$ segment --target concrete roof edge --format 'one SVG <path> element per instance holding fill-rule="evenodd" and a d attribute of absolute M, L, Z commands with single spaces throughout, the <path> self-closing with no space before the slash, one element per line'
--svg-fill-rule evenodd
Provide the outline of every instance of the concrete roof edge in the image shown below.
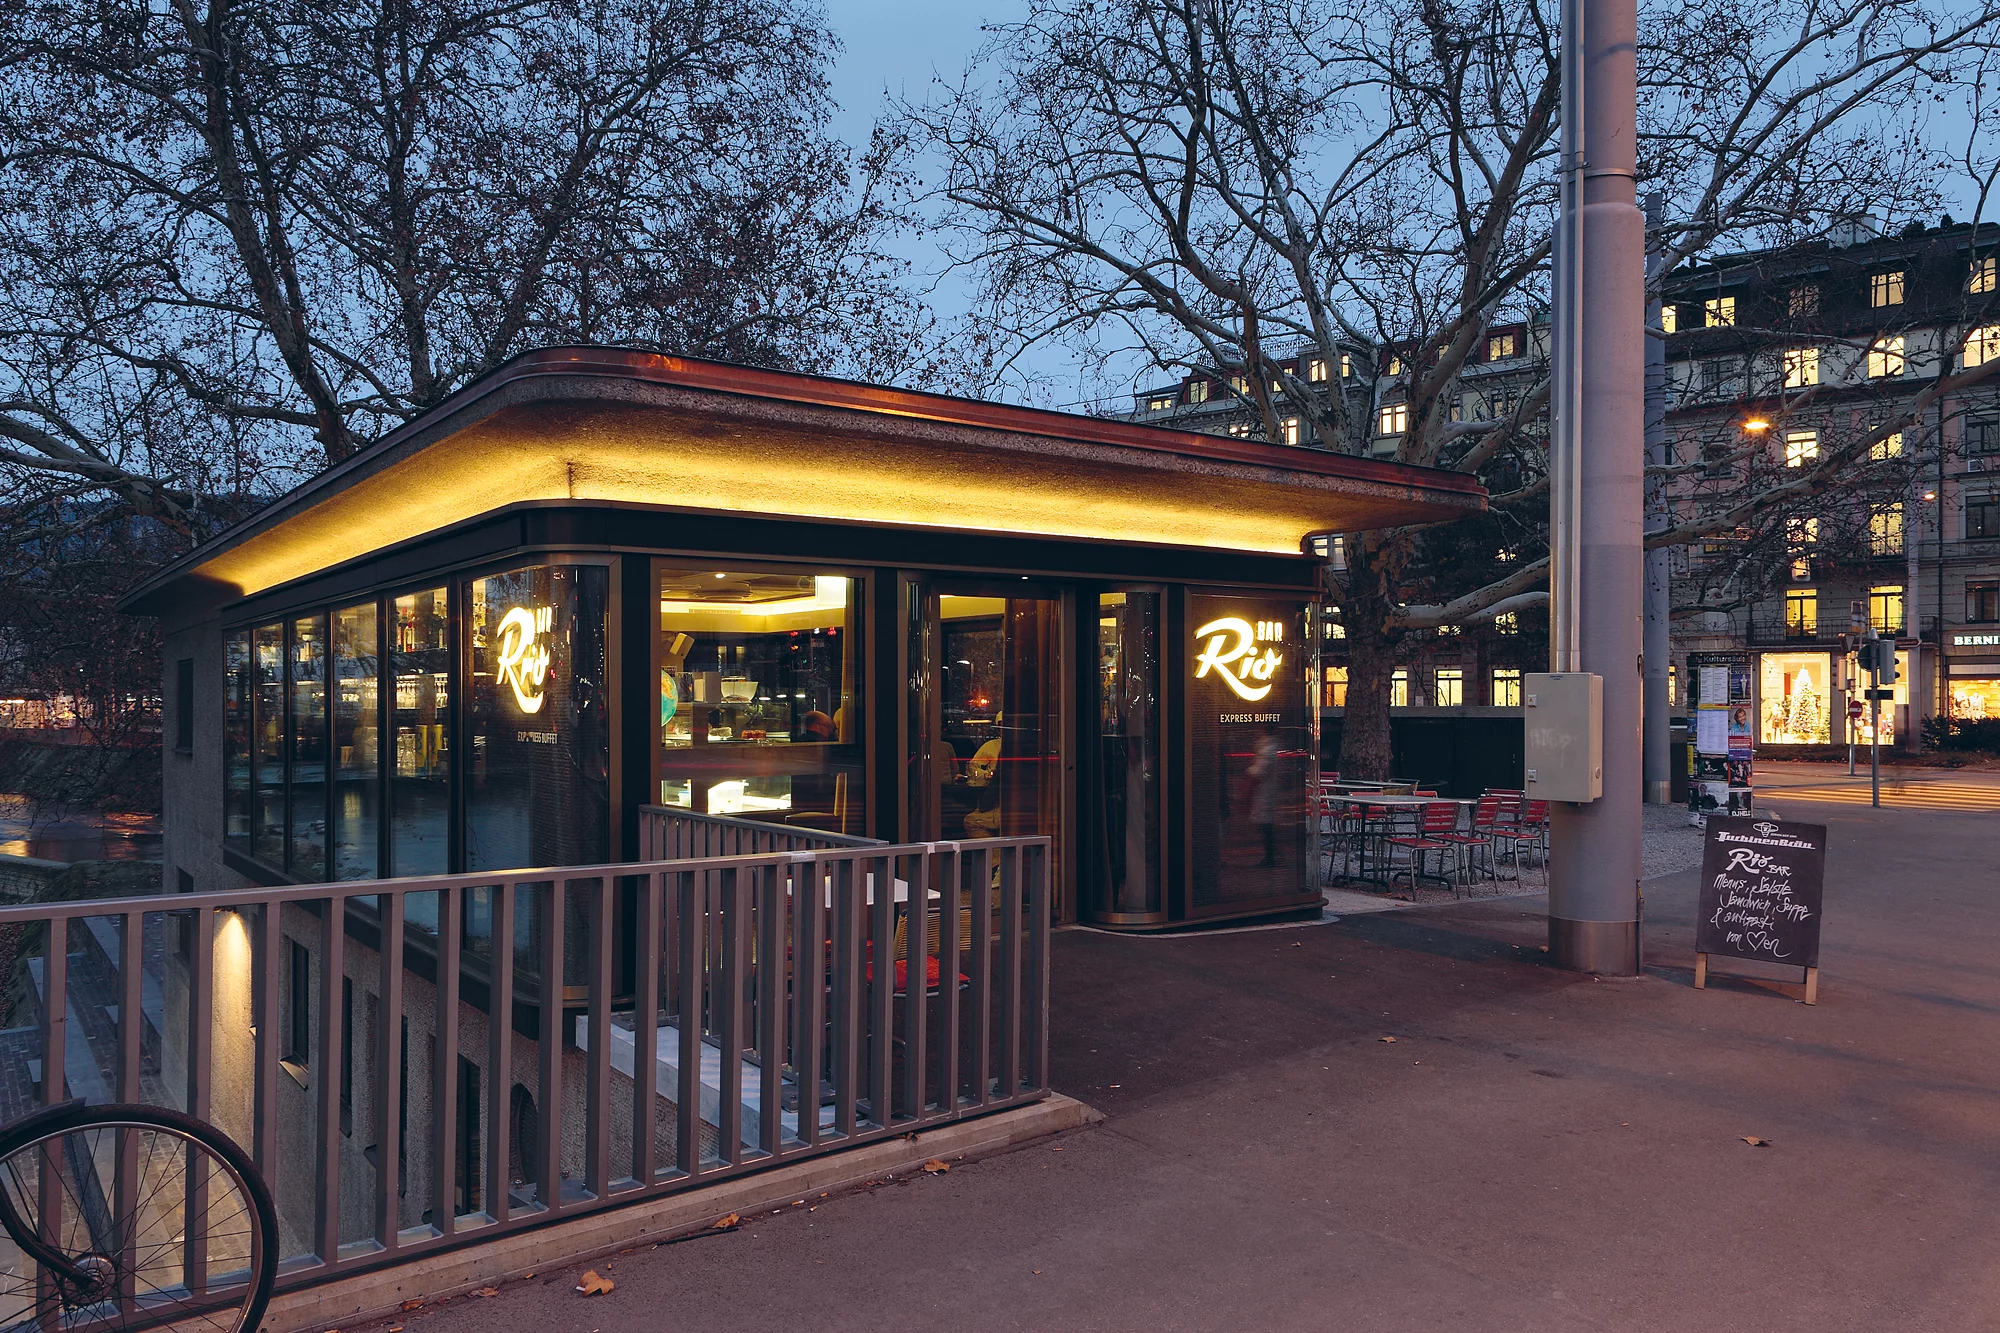
<path fill-rule="evenodd" d="M 513 406 L 531 403 L 621 399 L 617 391 L 591 390 L 591 382 L 635 381 L 701 392 L 1025 436 L 1037 436 L 1085 445 L 1131 449 L 1211 464 L 1223 463 L 1344 481 L 1464 504 L 1468 512 L 1485 508 L 1485 490 L 1473 476 L 1428 467 L 1096 417 L 615 347 L 548 347 L 524 352 L 463 387 L 420 416 L 377 439 L 158 571 L 118 599 L 119 611 L 141 615 L 160 594 L 208 560 L 411 453 Z"/>

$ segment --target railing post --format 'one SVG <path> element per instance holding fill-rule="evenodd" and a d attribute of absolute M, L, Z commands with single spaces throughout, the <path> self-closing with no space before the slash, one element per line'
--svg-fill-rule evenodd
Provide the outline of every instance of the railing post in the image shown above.
<path fill-rule="evenodd" d="M 757 997 L 757 1044 L 760 1060 L 759 1095 L 759 1148 L 773 1158 L 782 1148 L 782 1090 L 785 1055 L 785 1001 L 787 973 L 795 968 L 787 948 L 789 914 L 785 895 L 790 883 L 784 865 L 766 865 L 757 871 L 757 956 L 754 970 Z"/>
<path fill-rule="evenodd" d="M 376 1239 L 385 1250 L 397 1249 L 400 1223 L 402 1149 L 401 1138 L 403 977 L 405 898 L 400 891 L 384 891 L 375 895 L 380 936 L 374 1106 L 377 1153 L 375 1220 Z"/>
<path fill-rule="evenodd" d="M 600 876 L 591 895 L 590 993 L 587 1012 L 588 1054 L 586 1116 L 585 1187 L 595 1198 L 603 1199 L 610 1193 L 610 1013 L 614 951 L 612 937 L 616 884 L 610 875 Z M 635 1061 L 633 1068 L 635 1082 L 644 1081 L 649 1071 Z"/>
<path fill-rule="evenodd" d="M 512 1079 L 513 977 L 514 949 L 513 932 L 514 884 L 504 879 L 491 885 L 491 931 L 489 976 L 487 1089 L 487 1159 L 484 1164 L 487 1184 L 484 1212 L 497 1223 L 506 1221 L 510 1212 L 510 1127 L 508 1118 Z"/>
<path fill-rule="evenodd" d="M 661 900 L 663 873 L 654 869 L 640 878 L 637 903 L 633 1022 L 633 1176 L 642 1187 L 654 1184 L 656 1168 L 655 1133 L 661 964 Z"/>
<path fill-rule="evenodd" d="M 553 1211 L 561 1206 L 563 1115 L 562 1057 L 564 1008 L 563 939 L 567 916 L 566 907 L 567 881 L 557 878 L 537 888 L 537 904 L 542 948 L 538 962 L 539 1000 L 539 1090 L 538 1152 L 541 1180 L 536 1182 L 538 1206 Z"/>
<path fill-rule="evenodd" d="M 818 1143 L 821 1072 L 821 1043 L 823 1038 L 826 971 L 823 898 L 825 881 L 823 866 L 816 853 L 796 853 L 789 869 L 793 915 L 793 990 L 796 1004 L 792 1044 L 798 1091 L 797 1138 L 808 1149 Z"/>
<path fill-rule="evenodd" d="M 686 1179 L 693 1180 L 701 1173 L 700 1138 L 702 1095 L 700 1076 L 704 977 L 710 870 L 675 873 L 675 909 L 679 917 L 677 1062 L 679 1075 L 677 1095 L 676 1152 L 678 1166 Z"/>
<path fill-rule="evenodd" d="M 734 1165 L 742 1163 L 742 1104 L 745 982 L 749 961 L 749 924 L 747 920 L 751 895 L 743 873 L 731 867 L 720 871 L 722 891 L 722 950 L 718 975 L 709 987 L 720 1052 L 718 1151 L 724 1163 Z"/>
<path fill-rule="evenodd" d="M 458 1203 L 457 1151 L 459 1023 L 463 896 L 466 890 L 449 887 L 438 890 L 438 917 L 435 1036 L 432 1075 L 432 1135 L 431 1224 L 442 1238 L 455 1234 Z M 476 1171 L 476 1164 L 468 1160 L 467 1172 Z"/>
<path fill-rule="evenodd" d="M 319 1055 L 311 1075 L 316 1081 L 318 1173 L 319 1181 L 314 1245 L 322 1263 L 331 1266 L 338 1262 L 340 1185 L 339 1067 L 346 1054 L 342 1048 L 340 1016 L 344 962 L 346 899 L 336 894 L 324 899 L 319 956 Z"/>

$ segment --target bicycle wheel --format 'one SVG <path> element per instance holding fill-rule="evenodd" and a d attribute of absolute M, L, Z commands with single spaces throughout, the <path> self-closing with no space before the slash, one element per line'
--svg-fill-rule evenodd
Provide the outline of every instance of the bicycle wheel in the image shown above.
<path fill-rule="evenodd" d="M 171 1325 L 217 1333 L 255 1333 L 270 1295 L 278 1254 L 276 1215 L 267 1189 L 245 1153 L 223 1133 L 194 1118 L 165 1108 L 131 1105 L 77 1106 L 71 1111 L 39 1116 L 0 1137 L 0 1294 L 0 1330 L 112 1333 Z"/>

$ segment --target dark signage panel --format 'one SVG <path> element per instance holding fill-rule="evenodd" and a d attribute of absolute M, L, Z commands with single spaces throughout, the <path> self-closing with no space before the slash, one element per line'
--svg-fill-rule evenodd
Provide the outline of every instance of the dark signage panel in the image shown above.
<path fill-rule="evenodd" d="M 1696 952 L 1754 959 L 1809 969 L 1818 967 L 1826 826 L 1751 817 L 1709 816 L 1696 927 Z"/>

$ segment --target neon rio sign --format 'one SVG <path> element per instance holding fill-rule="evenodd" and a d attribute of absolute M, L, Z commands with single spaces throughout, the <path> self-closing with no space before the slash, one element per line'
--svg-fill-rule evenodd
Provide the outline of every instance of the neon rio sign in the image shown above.
<path fill-rule="evenodd" d="M 1250 622 L 1237 617 L 1223 617 L 1207 623 L 1195 631 L 1196 642 L 1207 641 L 1196 657 L 1195 679 L 1203 679 L 1213 671 L 1240 699 L 1256 703 L 1271 693 L 1275 672 L 1284 659 L 1276 645 L 1283 641 L 1283 621 Z M 1259 644 L 1265 645 L 1260 653 L 1256 648 Z"/>
<path fill-rule="evenodd" d="M 532 714 L 539 712 L 546 701 L 544 686 L 550 668 L 551 654 L 548 645 L 540 640 L 552 630 L 553 607 L 514 607 L 498 624 L 497 678 L 510 686 L 521 712 Z"/>

